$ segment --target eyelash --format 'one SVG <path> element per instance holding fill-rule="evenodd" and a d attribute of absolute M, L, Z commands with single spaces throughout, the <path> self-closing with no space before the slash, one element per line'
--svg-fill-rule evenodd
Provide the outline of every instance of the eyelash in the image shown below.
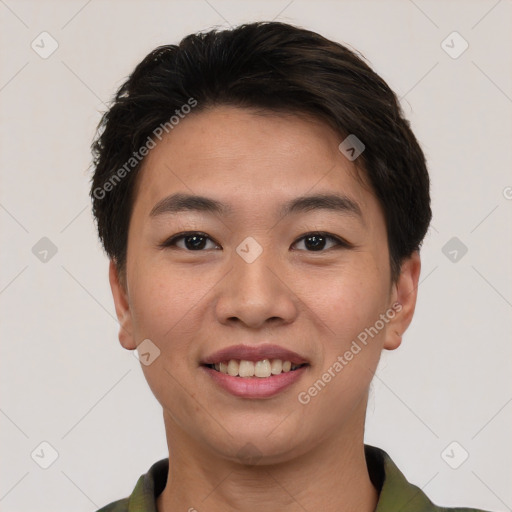
<path fill-rule="evenodd" d="M 328 249 L 317 251 L 304 251 L 309 253 L 322 252 L 326 252 L 331 249 L 342 248 L 349 249 L 353 247 L 353 245 L 334 235 L 325 232 L 317 231 L 307 233 L 296 240 L 293 245 L 313 235 L 318 235 L 330 240 L 336 242 L 335 246 Z M 205 233 L 197 231 L 178 233 L 157 246 L 162 249 L 173 247 L 175 247 L 178 240 L 185 238 L 189 236 L 197 235 L 201 237 L 206 238 L 218 245 L 214 240 Z M 178 248 L 188 252 L 205 252 L 207 249 L 203 249 L 195 251 L 186 249 Z"/>

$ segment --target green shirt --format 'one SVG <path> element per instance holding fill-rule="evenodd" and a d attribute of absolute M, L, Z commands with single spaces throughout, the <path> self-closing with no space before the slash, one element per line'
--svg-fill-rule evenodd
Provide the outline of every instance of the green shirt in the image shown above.
<path fill-rule="evenodd" d="M 446 511 L 455 512 L 486 512 L 471 508 L 447 508 L 438 506 L 432 503 L 420 488 L 408 482 L 404 476 L 385 451 L 379 448 L 365 444 L 364 448 L 369 473 L 372 483 L 379 492 L 379 498 L 375 512 L 442 512 Z M 169 459 L 165 458 L 153 464 L 147 473 L 140 476 L 132 493 L 129 497 L 115 501 L 98 510 L 97 512 L 157 512 L 156 503 L 156 498 L 165 488 L 168 473 Z"/>

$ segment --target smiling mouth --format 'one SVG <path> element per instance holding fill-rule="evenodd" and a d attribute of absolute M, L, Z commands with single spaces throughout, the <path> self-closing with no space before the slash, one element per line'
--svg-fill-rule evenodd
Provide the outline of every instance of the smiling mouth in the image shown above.
<path fill-rule="evenodd" d="M 293 364 L 289 361 L 277 359 L 265 359 L 254 362 L 255 361 L 239 360 L 233 359 L 214 364 L 204 364 L 203 366 L 233 377 L 248 378 L 253 377 L 262 378 L 266 378 L 294 371 L 305 366 L 309 366 L 308 363 L 298 364 Z"/>

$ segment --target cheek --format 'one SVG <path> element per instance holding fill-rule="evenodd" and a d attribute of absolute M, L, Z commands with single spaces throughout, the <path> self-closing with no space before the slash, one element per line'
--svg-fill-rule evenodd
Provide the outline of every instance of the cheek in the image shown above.
<path fill-rule="evenodd" d="M 374 324 L 386 307 L 387 292 L 386 287 L 386 277 L 370 258 L 361 258 L 361 264 L 349 266 L 346 272 L 340 272 L 324 282 L 324 286 L 312 295 L 310 292 L 310 302 L 311 306 L 330 329 L 332 336 L 344 343 L 349 342 L 367 327 Z"/>
<path fill-rule="evenodd" d="M 195 399 L 197 390 L 191 389 L 188 393 L 183 393 L 183 386 L 189 377 L 190 367 L 190 340 L 194 339 L 201 321 L 201 299 L 205 300 L 205 294 L 208 289 L 207 283 L 201 284 L 201 280 L 191 279 L 190 275 L 155 266 L 147 266 L 146 271 L 133 279 L 131 289 L 133 324 L 138 343 L 145 339 L 150 339 L 160 351 L 158 357 L 149 365 L 141 365 L 146 380 L 156 398 L 172 417 L 174 422 L 181 425 L 183 418 L 196 416 L 200 413 L 198 403 Z"/>
<path fill-rule="evenodd" d="M 312 309 L 328 328 L 322 341 L 322 348 L 323 353 L 307 387 L 302 390 L 304 399 L 309 401 L 308 410 L 312 415 L 323 419 L 323 425 L 327 430 L 339 428 L 339 421 L 348 417 L 355 408 L 361 405 L 379 361 L 383 343 L 383 330 L 369 335 L 367 329 L 375 325 L 385 307 L 385 300 L 383 280 L 379 281 L 375 275 L 363 278 L 358 274 L 331 283 L 322 296 L 318 295 L 317 307 Z M 328 421 L 325 412 L 326 406 L 329 410 Z"/>
<path fill-rule="evenodd" d="M 356 405 L 368 387 L 378 364 L 383 347 L 385 329 L 372 330 L 386 308 L 386 280 L 382 274 L 376 273 L 376 266 L 366 265 L 364 271 L 351 273 L 331 283 L 319 303 L 319 309 L 315 310 L 329 328 L 323 342 L 323 355 L 319 366 L 315 372 L 314 381 L 325 378 L 329 383 L 322 392 L 323 399 L 317 401 L 315 407 L 321 407 L 321 403 L 330 403 L 333 408 L 333 413 L 342 414 Z"/>
<path fill-rule="evenodd" d="M 187 332 L 193 332 L 193 328 L 196 321 L 195 315 L 208 287 L 204 281 L 190 275 L 170 270 L 162 266 L 153 266 L 147 265 L 143 275 L 139 273 L 134 277 L 130 291 L 134 330 L 140 339 L 148 338 L 154 340 L 161 350 L 173 349 L 173 351 L 180 349 L 180 340 L 187 340 Z"/>

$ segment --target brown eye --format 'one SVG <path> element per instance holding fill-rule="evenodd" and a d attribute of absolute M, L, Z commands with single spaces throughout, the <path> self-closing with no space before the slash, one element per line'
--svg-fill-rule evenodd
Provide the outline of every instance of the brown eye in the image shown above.
<path fill-rule="evenodd" d="M 300 238 L 295 244 L 303 241 L 307 251 L 310 252 L 320 252 L 324 250 L 326 246 L 330 242 L 334 242 L 334 247 L 350 247 L 348 243 L 337 237 L 326 233 L 319 232 L 317 233 L 310 233 Z M 334 248 L 332 246 L 327 249 Z"/>
<path fill-rule="evenodd" d="M 175 235 L 158 246 L 162 248 L 169 248 L 174 247 L 188 251 L 201 252 L 206 249 L 213 249 L 221 247 L 213 241 L 209 236 L 201 232 L 188 232 Z M 321 232 L 315 232 L 303 236 L 294 243 L 295 246 L 302 241 L 307 252 L 324 252 L 329 249 L 334 248 L 348 248 L 352 247 L 352 245 L 336 236 Z M 214 247 L 207 247 L 209 241 Z"/>
<path fill-rule="evenodd" d="M 165 242 L 159 246 L 163 248 L 173 247 L 173 246 L 189 251 L 202 251 L 206 246 L 208 241 L 213 242 L 215 247 L 212 248 L 218 247 L 209 236 L 204 233 L 198 232 L 189 232 L 176 235 L 165 241 Z M 178 242 L 182 241 L 183 239 L 183 244 L 178 246 Z"/>

